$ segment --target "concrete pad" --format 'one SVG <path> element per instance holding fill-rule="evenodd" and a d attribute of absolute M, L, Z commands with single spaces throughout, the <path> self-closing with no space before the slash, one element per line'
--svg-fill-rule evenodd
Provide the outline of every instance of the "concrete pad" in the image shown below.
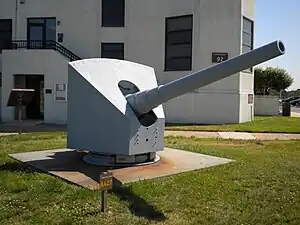
<path fill-rule="evenodd" d="M 225 139 L 229 139 L 246 140 L 254 140 L 256 139 L 252 134 L 243 132 L 218 132 L 218 134 L 219 134 L 221 138 Z"/>
<path fill-rule="evenodd" d="M 30 165 L 38 169 L 56 176 L 83 187 L 93 190 L 99 189 L 98 185 L 100 173 L 104 171 L 112 172 L 114 179 L 114 185 L 120 185 L 137 181 L 156 178 L 205 168 L 228 163 L 234 160 L 211 156 L 173 149 L 165 148 L 165 151 L 159 153 L 161 160 L 157 163 L 149 165 L 123 168 L 111 168 L 95 166 L 85 163 L 82 159 L 86 153 L 72 150 L 70 149 L 60 149 L 35 152 L 19 153 L 9 155 L 13 158 Z"/>

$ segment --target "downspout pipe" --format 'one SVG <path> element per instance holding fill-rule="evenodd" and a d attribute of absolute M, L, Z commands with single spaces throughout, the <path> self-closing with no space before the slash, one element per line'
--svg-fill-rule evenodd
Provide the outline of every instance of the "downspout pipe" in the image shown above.
<path fill-rule="evenodd" d="M 18 1 L 20 0 L 15 0 L 15 11 L 14 26 L 14 39 L 17 40 L 18 38 L 17 32 L 18 28 L 18 9 L 19 11 L 18 5 Z"/>

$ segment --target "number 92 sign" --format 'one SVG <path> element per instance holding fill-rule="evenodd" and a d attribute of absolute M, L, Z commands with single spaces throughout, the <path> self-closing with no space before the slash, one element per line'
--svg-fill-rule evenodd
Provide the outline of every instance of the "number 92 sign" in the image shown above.
<path fill-rule="evenodd" d="M 212 63 L 222 63 L 224 61 L 228 60 L 228 53 L 223 53 L 217 52 L 219 53 L 215 52 L 213 53 L 212 54 Z"/>

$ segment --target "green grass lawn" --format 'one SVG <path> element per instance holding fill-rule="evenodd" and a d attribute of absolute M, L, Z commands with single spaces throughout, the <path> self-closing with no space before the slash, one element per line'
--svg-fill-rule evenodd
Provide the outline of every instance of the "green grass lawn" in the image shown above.
<path fill-rule="evenodd" d="M 269 116 L 271 117 L 257 117 L 252 121 L 239 124 L 221 125 L 198 125 L 176 126 L 170 125 L 166 127 L 166 130 L 185 131 L 218 131 L 241 132 L 264 133 L 300 133 L 300 118 L 294 117 L 287 117 L 273 116 L 275 117 Z"/>
<path fill-rule="evenodd" d="M 9 153 L 40 150 L 51 148 L 60 148 L 65 146 L 66 142 L 65 136 L 61 133 L 33 135 L 29 134 L 0 138 L 0 218 L 1 224 L 48 224 L 91 224 L 95 225 L 114 224 L 168 224 L 172 225 L 201 224 L 248 224 L 263 225 L 270 224 L 274 225 L 291 224 L 300 225 L 300 142 L 294 141 L 281 141 L 273 142 L 218 140 L 172 137 L 166 137 L 165 142 L 167 146 L 205 154 L 225 157 L 237 160 L 229 164 L 219 166 L 158 179 L 145 181 L 128 185 L 109 193 L 109 212 L 104 215 L 99 213 L 100 207 L 99 192 L 87 190 L 68 183 L 55 177 L 28 169 L 9 157 Z"/>

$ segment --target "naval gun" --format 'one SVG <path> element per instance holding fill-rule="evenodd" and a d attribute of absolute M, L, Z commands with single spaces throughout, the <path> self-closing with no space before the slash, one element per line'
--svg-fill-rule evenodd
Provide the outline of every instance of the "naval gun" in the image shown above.
<path fill-rule="evenodd" d="M 89 163 L 99 165 L 120 166 L 137 165 L 157 162 L 159 158 L 158 152 L 164 150 L 164 138 L 165 118 L 162 104 L 172 99 L 235 74 L 252 67 L 285 54 L 285 45 L 278 40 L 248 52 L 202 70 L 163 85 L 158 85 L 153 67 L 123 60 L 96 58 L 74 61 L 69 63 L 68 80 L 68 111 L 67 115 L 68 125 L 67 148 L 88 152 L 83 159 Z"/>

